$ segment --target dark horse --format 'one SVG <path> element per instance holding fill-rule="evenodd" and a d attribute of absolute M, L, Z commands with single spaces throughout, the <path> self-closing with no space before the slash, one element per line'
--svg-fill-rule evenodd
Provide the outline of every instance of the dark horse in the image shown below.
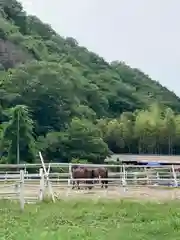
<path fill-rule="evenodd" d="M 72 170 L 72 178 L 74 179 L 78 179 L 78 180 L 74 180 L 73 181 L 73 185 L 72 189 L 76 188 L 75 187 L 75 184 L 77 184 L 77 188 L 80 189 L 80 186 L 79 185 L 81 180 L 79 180 L 80 179 L 83 179 L 82 181 L 87 184 L 88 184 L 88 188 L 91 189 L 92 189 L 93 185 L 93 182 L 94 174 L 93 170 L 86 167 L 77 167 L 79 166 L 75 167 L 74 165 L 74 168 Z M 89 179 L 87 180 L 83 180 L 85 179 Z"/>
<path fill-rule="evenodd" d="M 93 177 L 95 178 L 99 178 L 100 182 L 101 182 L 101 188 L 106 187 L 104 188 L 108 188 L 108 170 L 105 168 L 96 168 L 92 170 L 93 172 Z M 105 180 L 100 180 L 102 178 L 107 179 Z"/>

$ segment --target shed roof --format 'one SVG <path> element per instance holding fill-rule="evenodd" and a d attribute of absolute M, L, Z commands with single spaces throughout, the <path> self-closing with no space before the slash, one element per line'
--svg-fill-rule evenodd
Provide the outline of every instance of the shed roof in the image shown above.
<path fill-rule="evenodd" d="M 180 155 L 149 155 L 143 154 L 145 155 L 123 154 L 114 154 L 104 160 L 106 161 L 105 162 L 113 161 L 115 162 L 119 159 L 120 161 L 135 162 L 135 161 L 138 162 L 146 163 L 150 162 L 157 163 L 169 163 L 180 164 Z"/>

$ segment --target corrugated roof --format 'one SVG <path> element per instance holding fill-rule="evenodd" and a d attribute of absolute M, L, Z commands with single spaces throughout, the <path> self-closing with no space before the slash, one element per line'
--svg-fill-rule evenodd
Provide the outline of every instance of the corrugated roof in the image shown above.
<path fill-rule="evenodd" d="M 112 161 L 116 162 L 118 158 L 121 161 L 127 161 L 132 162 L 130 161 L 145 162 L 149 162 L 166 163 L 172 163 L 170 162 L 177 164 L 179 163 L 180 165 L 180 155 L 143 155 L 125 154 L 114 154 L 104 160 L 106 161 L 104 162 Z"/>

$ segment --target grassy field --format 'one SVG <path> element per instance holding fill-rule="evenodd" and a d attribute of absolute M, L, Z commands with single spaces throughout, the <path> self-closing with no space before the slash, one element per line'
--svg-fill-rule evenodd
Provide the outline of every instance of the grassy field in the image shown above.
<path fill-rule="evenodd" d="M 133 201 L 111 201 L 105 200 L 97 202 L 93 201 L 75 201 L 69 200 L 67 201 L 61 201 L 55 204 L 51 203 L 44 203 L 36 205 L 26 205 L 25 211 L 21 214 L 18 204 L 12 203 L 5 201 L 0 201 L 0 239 L 9 240 L 91 240 L 121 240 L 119 239 L 128 240 L 180 240 L 180 202 L 176 201 L 161 204 L 144 202 L 140 203 Z"/>

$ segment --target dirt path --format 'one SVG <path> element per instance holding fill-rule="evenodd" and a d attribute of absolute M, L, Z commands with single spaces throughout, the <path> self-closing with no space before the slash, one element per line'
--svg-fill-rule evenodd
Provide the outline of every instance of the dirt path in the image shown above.
<path fill-rule="evenodd" d="M 180 189 L 165 189 L 157 187 L 156 188 L 146 187 L 131 187 L 129 188 L 125 191 L 123 187 L 112 187 L 107 190 L 103 189 L 95 188 L 92 190 L 73 190 L 69 189 L 69 192 L 67 188 L 62 189 L 54 188 L 55 197 L 56 196 L 61 199 L 61 198 L 70 197 L 77 198 L 75 197 L 86 198 L 100 198 L 117 199 L 121 199 L 126 198 L 135 199 L 156 200 L 167 200 L 180 199 Z"/>
<path fill-rule="evenodd" d="M 177 199 L 180 199 L 180 188 L 162 187 L 159 186 L 155 187 L 149 187 L 145 186 L 141 187 L 128 187 L 126 191 L 125 190 L 122 186 L 111 186 L 106 190 L 107 189 L 102 189 L 99 187 L 95 187 L 91 190 L 73 190 L 64 185 L 62 185 L 56 184 L 58 185 L 53 185 L 53 190 L 55 197 L 60 198 L 58 199 L 71 198 L 91 198 L 96 199 L 100 198 L 115 199 L 121 199 L 125 198 L 134 199 L 162 201 Z M 28 199 L 32 199 L 37 200 L 39 195 L 39 184 L 29 184 L 24 186 L 25 193 L 25 197 Z M 13 198 L 13 194 L 14 192 L 14 197 L 19 197 L 17 196 L 19 195 L 15 194 L 15 189 L 13 186 L 9 187 L 7 186 L 9 185 L 4 185 L 4 187 L 0 186 L 0 198 L 5 198 L 9 196 L 9 198 Z"/>

